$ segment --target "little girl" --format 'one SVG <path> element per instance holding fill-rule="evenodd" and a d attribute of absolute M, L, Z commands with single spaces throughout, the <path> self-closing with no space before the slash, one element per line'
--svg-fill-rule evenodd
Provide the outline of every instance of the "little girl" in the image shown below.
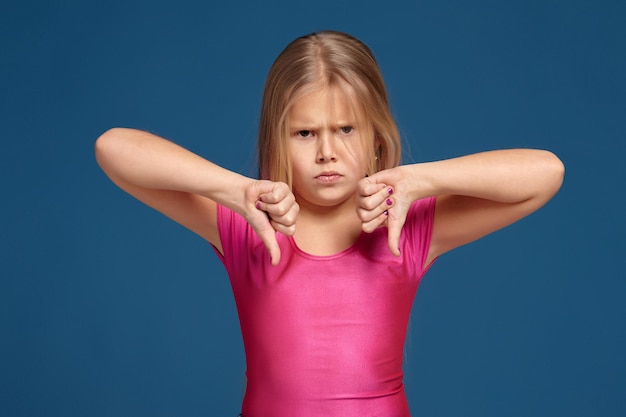
<path fill-rule="evenodd" d="M 339 416 L 346 417 L 409 417 L 409 409 L 404 391 L 402 367 L 403 349 L 412 302 L 422 276 L 440 255 L 512 223 L 543 206 L 559 189 L 565 172 L 561 161 L 548 151 L 520 149 L 495 151 L 435 162 L 400 165 L 400 138 L 390 111 L 385 87 L 373 54 L 365 44 L 344 33 L 322 32 L 296 39 L 278 56 L 268 74 L 262 105 L 258 146 L 260 179 L 248 178 L 220 167 L 164 139 L 142 131 L 118 128 L 107 131 L 96 141 L 96 157 L 103 170 L 119 187 L 209 241 L 227 270 L 236 300 L 245 349 L 248 381 L 241 414 L 245 417 Z"/>

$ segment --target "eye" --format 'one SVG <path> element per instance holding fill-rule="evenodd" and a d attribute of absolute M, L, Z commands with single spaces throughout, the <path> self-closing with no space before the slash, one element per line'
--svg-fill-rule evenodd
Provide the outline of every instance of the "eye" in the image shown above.
<path fill-rule="evenodd" d="M 340 132 L 344 134 L 349 134 L 353 132 L 354 131 L 354 127 L 350 126 L 344 126 L 340 128 Z"/>
<path fill-rule="evenodd" d="M 307 130 L 301 130 L 296 132 L 296 136 L 304 138 L 307 138 L 311 136 L 312 135 L 311 131 Z"/>

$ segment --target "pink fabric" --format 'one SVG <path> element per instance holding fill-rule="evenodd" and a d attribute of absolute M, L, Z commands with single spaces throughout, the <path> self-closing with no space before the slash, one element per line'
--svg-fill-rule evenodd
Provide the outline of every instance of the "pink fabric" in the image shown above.
<path fill-rule="evenodd" d="M 429 198 L 413 203 L 401 236 L 401 257 L 395 257 L 387 250 L 387 229 L 381 228 L 371 234 L 363 233 L 352 247 L 332 256 L 313 256 L 300 250 L 292 238 L 277 233 L 282 259 L 278 266 L 271 266 L 269 256 L 260 239 L 242 217 L 221 205 L 218 209 L 218 225 L 224 256 L 219 255 L 229 275 L 238 311 L 246 355 L 248 381 L 242 411 L 244 417 L 298 417 L 321 416 L 364 417 L 407 417 L 409 412 L 403 384 L 402 360 L 406 332 L 411 308 L 418 285 L 425 271 L 423 265 L 428 252 L 432 229 L 435 198 Z"/>

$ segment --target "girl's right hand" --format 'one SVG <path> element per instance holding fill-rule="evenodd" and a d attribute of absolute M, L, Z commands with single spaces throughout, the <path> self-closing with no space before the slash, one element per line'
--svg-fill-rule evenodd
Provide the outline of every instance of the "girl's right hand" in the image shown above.
<path fill-rule="evenodd" d="M 263 180 L 259 180 L 251 182 L 245 191 L 245 196 L 247 212 L 244 216 L 263 242 L 270 254 L 272 265 L 277 265 L 280 260 L 280 250 L 274 233 L 279 232 L 289 236 L 295 233 L 296 218 L 299 211 L 299 207 L 293 194 L 286 183 Z"/>

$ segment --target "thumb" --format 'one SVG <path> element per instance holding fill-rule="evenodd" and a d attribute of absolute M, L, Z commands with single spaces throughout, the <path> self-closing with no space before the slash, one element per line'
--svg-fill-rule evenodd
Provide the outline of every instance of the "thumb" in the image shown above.
<path fill-rule="evenodd" d="M 262 241 L 264 245 L 269 252 L 272 265 L 276 266 L 280 261 L 281 254 L 280 249 L 276 237 L 276 231 L 271 225 L 267 219 L 265 224 L 260 226 L 256 228 L 256 232 Z"/>
<path fill-rule="evenodd" d="M 272 224 L 268 213 L 262 209 L 260 200 L 262 195 L 269 194 L 269 198 L 278 183 L 270 182 L 272 181 L 258 180 L 253 182 L 251 186 L 246 188 L 245 197 L 250 207 L 246 217 L 248 222 L 262 241 L 269 253 L 272 265 L 277 265 L 280 260 L 280 249 L 276 237 L 276 231 Z"/>
<path fill-rule="evenodd" d="M 388 236 L 388 246 L 391 252 L 395 256 L 400 256 L 399 242 L 402 229 L 405 222 L 405 218 L 397 218 L 392 212 L 392 210 L 389 211 L 389 216 L 387 220 Z"/>

